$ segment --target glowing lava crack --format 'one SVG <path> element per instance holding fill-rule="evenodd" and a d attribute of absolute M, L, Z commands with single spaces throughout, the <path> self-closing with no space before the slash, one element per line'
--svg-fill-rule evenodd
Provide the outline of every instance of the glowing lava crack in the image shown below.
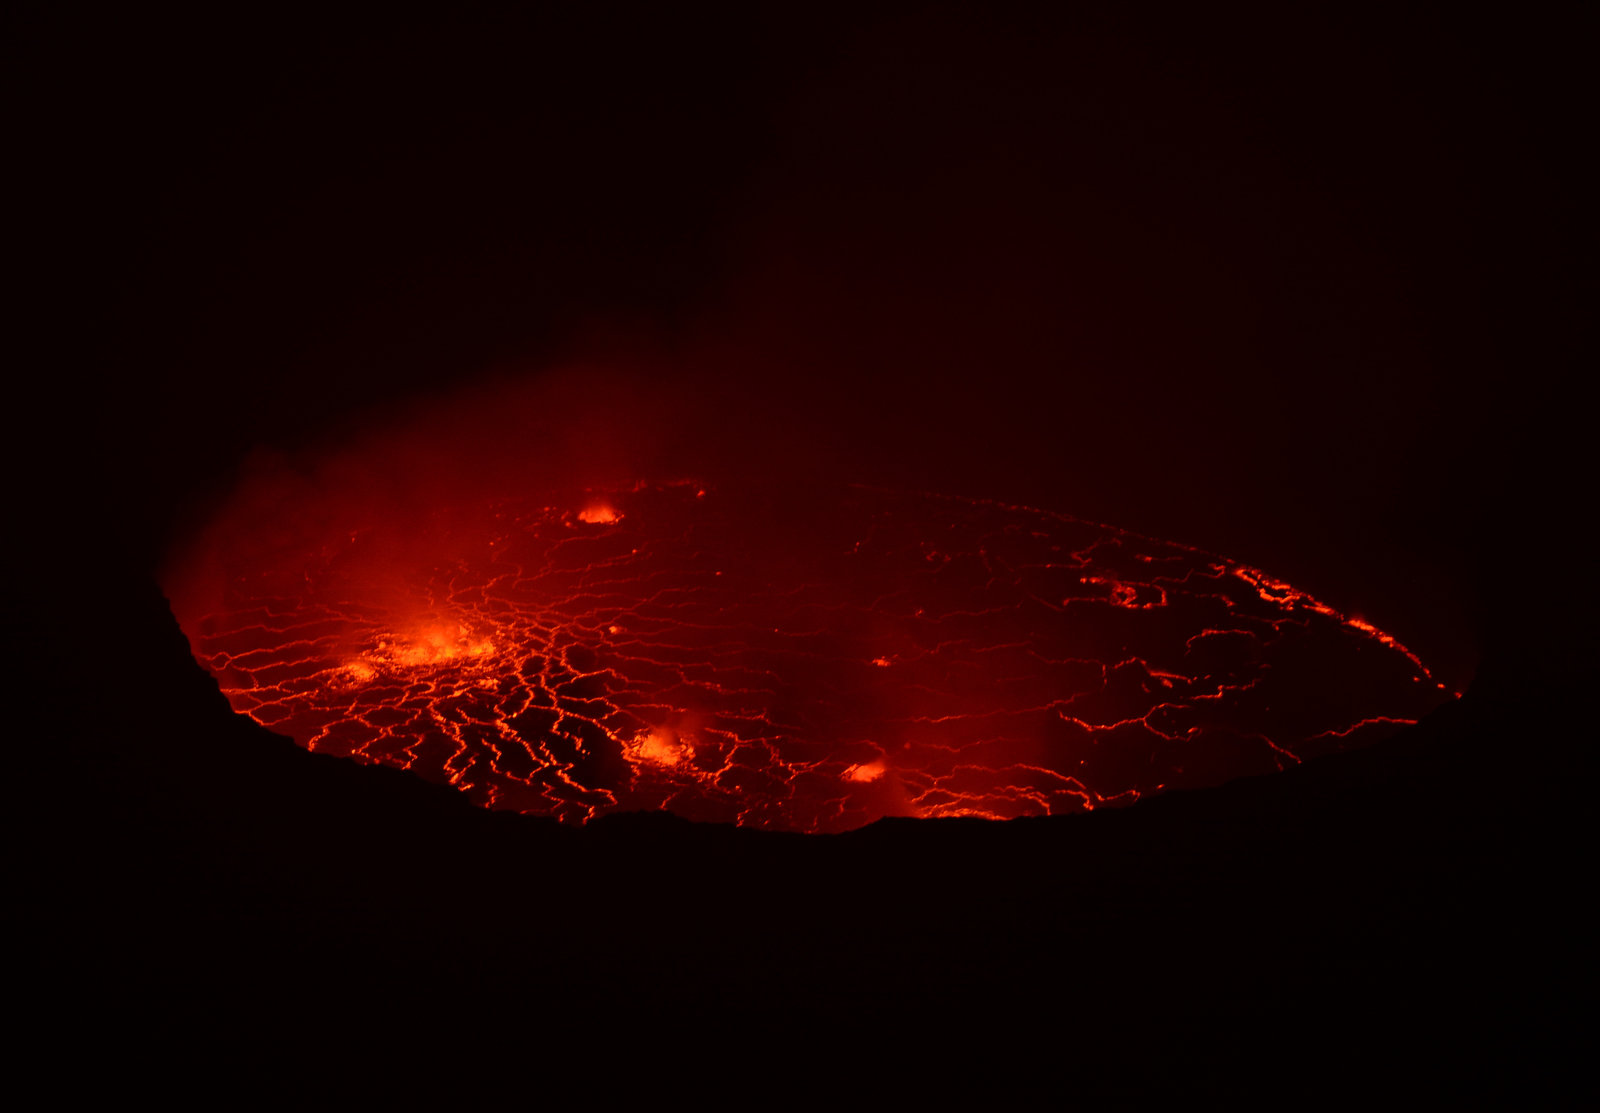
<path fill-rule="evenodd" d="M 1386 635 L 1254 570 L 1196 550 L 1024 507 L 858 488 L 800 502 L 671 483 L 595 493 L 568 507 L 501 501 L 416 516 L 408 522 L 352 521 L 312 538 L 231 546 L 170 593 L 198 654 L 236 710 L 314 750 L 398 766 L 457 787 L 480 804 L 582 821 L 607 812 L 662 808 L 689 818 L 804 831 L 844 831 L 886 815 L 1007 817 L 1073 812 L 1167 788 L 1211 784 L 1379 739 L 1449 698 L 1416 659 Z"/>

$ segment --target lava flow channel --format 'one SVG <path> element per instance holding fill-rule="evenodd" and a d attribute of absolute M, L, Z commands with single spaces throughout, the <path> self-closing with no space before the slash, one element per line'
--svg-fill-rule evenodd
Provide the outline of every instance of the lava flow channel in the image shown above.
<path fill-rule="evenodd" d="M 887 815 L 1010 817 L 1067 813 L 1285 767 L 1311 756 L 1380 740 L 1450 697 L 1411 653 L 1368 623 L 1347 618 L 1286 584 L 1208 553 L 1021 506 L 856 487 L 802 501 L 692 484 L 645 484 L 572 498 L 567 506 L 503 499 L 412 514 L 405 522 L 328 522 L 293 542 L 237 547 L 207 572 L 214 589 L 170 592 L 193 647 L 234 708 L 311 750 L 400 767 L 458 788 L 479 804 L 582 822 L 609 812 L 660 808 L 691 819 L 814 832 L 846 831 Z"/>

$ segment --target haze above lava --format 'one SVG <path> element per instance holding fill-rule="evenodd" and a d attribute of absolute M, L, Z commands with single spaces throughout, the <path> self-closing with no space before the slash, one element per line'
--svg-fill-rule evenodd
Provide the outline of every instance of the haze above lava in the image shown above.
<path fill-rule="evenodd" d="M 1278 769 L 1322 753 L 1374 741 L 1423 716 L 1448 695 L 1417 658 L 1369 623 L 1348 618 L 1268 574 L 1209 553 L 1021 505 L 726 468 L 715 478 L 592 482 L 599 440 L 563 444 L 538 417 L 514 438 L 507 423 L 562 411 L 546 404 L 488 423 L 491 445 L 460 436 L 447 416 L 358 444 L 312 470 L 260 467 L 166 577 L 182 628 L 236 710 L 314 750 L 397 766 L 463 790 L 477 803 L 580 822 L 614 811 L 663 809 L 691 819 L 812 832 L 842 831 L 891 815 L 1008 817 L 1067 813 Z M 638 451 L 615 453 L 612 466 L 639 467 Z"/>

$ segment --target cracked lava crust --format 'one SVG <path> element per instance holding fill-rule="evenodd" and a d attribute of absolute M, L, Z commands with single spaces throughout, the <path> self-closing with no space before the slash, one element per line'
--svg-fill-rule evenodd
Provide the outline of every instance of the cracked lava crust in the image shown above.
<path fill-rule="evenodd" d="M 641 484 L 565 498 L 490 499 L 399 516 L 361 515 L 216 548 L 169 593 L 197 654 L 236 710 L 312 750 L 396 766 L 460 789 L 477 803 L 580 822 L 605 813 L 659 808 L 690 819 L 811 832 L 841 832 L 889 815 L 1010 817 L 1067 813 L 1284 768 L 1311 756 L 1381 740 L 1451 697 L 1414 656 L 1371 624 L 1342 615 L 1282 582 L 1209 553 L 1030 508 L 961 498 L 853 487 L 793 496 L 692 483 Z"/>

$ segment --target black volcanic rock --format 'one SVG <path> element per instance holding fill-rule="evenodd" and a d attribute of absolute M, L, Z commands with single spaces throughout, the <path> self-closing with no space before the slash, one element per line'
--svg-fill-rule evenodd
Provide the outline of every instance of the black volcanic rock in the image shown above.
<path fill-rule="evenodd" d="M 190 656 L 159 596 L 147 586 L 118 617 L 150 646 L 53 719 L 65 792 L 36 845 L 46 884 L 34 903 L 52 996 L 40 1006 L 64 1018 L 93 1001 L 88 1038 L 144 1055 L 151 1040 L 288 1049 L 296 1035 L 336 1024 L 342 1040 L 392 1053 L 403 1031 L 447 1014 L 499 1041 L 543 1042 L 599 1054 L 581 1031 L 683 1032 L 746 1052 L 763 1041 L 865 1040 L 882 1049 L 949 1039 L 979 1049 L 1004 1039 L 1055 1046 L 1081 1081 L 1189 1087 L 1227 1062 L 1275 1075 L 1330 1057 L 1351 1038 L 1404 1041 L 1397 1063 L 1459 1092 L 1531 1084 L 1558 1054 L 1551 1030 L 1581 993 L 1569 972 L 1577 910 L 1572 888 L 1578 747 L 1557 729 L 1564 684 L 1510 698 L 1487 683 L 1387 745 L 1321 759 L 1283 774 L 1155 798 L 1130 808 L 1054 820 L 887 820 L 841 836 L 776 835 L 647 815 L 614 816 L 580 830 L 469 806 L 459 795 L 396 772 L 312 755 L 230 713 Z M 70 640 L 46 638 L 58 678 L 88 667 Z M 1379 1069 L 1341 1059 L 1345 1073 Z"/>

